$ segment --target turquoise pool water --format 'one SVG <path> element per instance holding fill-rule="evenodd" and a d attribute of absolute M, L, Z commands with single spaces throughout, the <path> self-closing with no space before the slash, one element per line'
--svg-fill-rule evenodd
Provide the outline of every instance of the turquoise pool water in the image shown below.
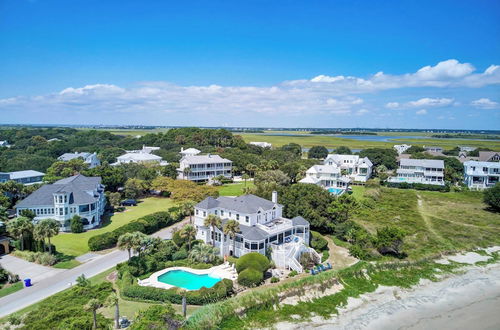
<path fill-rule="evenodd" d="M 197 290 L 203 287 L 210 288 L 214 286 L 218 282 L 221 280 L 220 278 L 212 277 L 206 274 L 202 275 L 195 274 L 187 271 L 181 270 L 171 270 L 173 271 L 168 271 L 158 277 L 158 281 L 160 282 L 189 290 Z"/>
<path fill-rule="evenodd" d="M 343 191 L 342 189 L 338 188 L 329 188 L 328 191 L 333 194 L 336 195 L 340 195 Z"/>

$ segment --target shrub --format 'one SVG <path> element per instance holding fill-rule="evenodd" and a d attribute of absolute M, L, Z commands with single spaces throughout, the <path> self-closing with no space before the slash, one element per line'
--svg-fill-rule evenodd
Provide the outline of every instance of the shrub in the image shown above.
<path fill-rule="evenodd" d="M 363 248 L 359 245 L 355 244 L 356 245 L 352 245 L 349 249 L 349 253 L 354 257 L 360 259 L 366 259 L 368 255 L 368 252 Z"/>
<path fill-rule="evenodd" d="M 319 233 L 315 231 L 310 231 L 311 235 L 310 245 L 313 248 L 317 251 L 321 251 L 329 249 L 328 248 L 328 243 L 324 237 Z"/>
<path fill-rule="evenodd" d="M 449 192 L 450 190 L 450 186 L 448 185 L 443 185 L 445 186 L 427 184 L 415 183 L 410 183 L 402 182 L 404 183 L 390 182 L 384 182 L 387 187 L 403 189 L 410 189 L 423 190 L 432 191 Z"/>
<path fill-rule="evenodd" d="M 266 271 L 270 268 L 270 263 L 267 257 L 259 253 L 255 252 L 250 253 L 246 254 L 239 258 L 236 263 L 236 269 L 239 274 L 247 268 L 252 268 L 262 273 Z"/>
<path fill-rule="evenodd" d="M 496 183 L 494 187 L 485 190 L 484 193 L 483 201 L 488 205 L 494 210 L 496 211 L 500 211 L 500 183 Z"/>
<path fill-rule="evenodd" d="M 82 219 L 77 215 L 75 215 L 71 220 L 70 224 L 71 232 L 76 233 L 81 233 L 84 231 Z"/>
<path fill-rule="evenodd" d="M 17 250 L 12 252 L 13 255 L 20 258 L 24 259 L 30 262 L 33 262 L 47 266 L 51 266 L 55 264 L 57 262 L 57 258 L 53 255 L 48 253 L 49 252 L 41 252 L 23 251 Z"/>
<path fill-rule="evenodd" d="M 298 273 L 296 270 L 292 270 L 288 275 L 288 277 L 293 277 L 299 274 Z"/>
<path fill-rule="evenodd" d="M 188 257 L 188 253 L 185 249 L 181 249 L 179 250 L 173 254 L 172 259 L 175 260 L 186 259 Z"/>
<path fill-rule="evenodd" d="M 237 280 L 239 284 L 248 287 L 254 287 L 260 284 L 263 280 L 263 272 L 260 271 L 253 268 L 247 268 L 245 269 L 239 273 L 238 278 Z"/>
<path fill-rule="evenodd" d="M 271 279 L 271 283 L 276 283 L 280 281 L 281 280 L 277 277 L 272 277 Z"/>

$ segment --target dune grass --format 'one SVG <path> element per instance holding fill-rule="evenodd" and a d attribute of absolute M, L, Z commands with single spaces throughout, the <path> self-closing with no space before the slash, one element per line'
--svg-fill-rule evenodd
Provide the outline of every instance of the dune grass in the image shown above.
<path fill-rule="evenodd" d="M 84 254 L 89 251 L 88 245 L 88 241 L 90 237 L 107 232 L 109 232 L 131 221 L 152 213 L 160 211 L 165 211 L 170 207 L 174 205 L 174 203 L 171 199 L 152 197 L 143 199 L 136 207 L 127 207 L 125 211 L 112 215 L 101 228 L 87 231 L 87 232 L 75 234 L 76 233 L 61 233 L 51 240 L 56 247 L 58 252 L 72 256 L 78 256 Z"/>
<path fill-rule="evenodd" d="M 450 192 L 446 193 L 386 188 L 381 188 L 380 196 L 372 208 L 363 207 L 354 214 L 354 220 L 374 234 L 378 228 L 390 225 L 397 226 L 405 230 L 408 234 L 405 240 L 405 250 L 408 254 L 409 258 L 413 260 L 438 254 L 442 252 L 463 250 L 500 244 L 500 215 L 488 210 L 482 200 L 482 192 Z"/>

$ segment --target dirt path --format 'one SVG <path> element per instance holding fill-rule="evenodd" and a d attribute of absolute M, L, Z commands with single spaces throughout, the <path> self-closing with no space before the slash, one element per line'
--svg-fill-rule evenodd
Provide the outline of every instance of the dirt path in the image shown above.
<path fill-rule="evenodd" d="M 430 219 L 427 213 L 423 204 L 423 200 L 422 200 L 420 195 L 418 194 L 417 193 L 418 210 L 427 228 L 438 240 L 442 241 L 446 241 L 434 228 Z"/>
<path fill-rule="evenodd" d="M 350 266 L 360 261 L 356 258 L 352 257 L 349 253 L 348 249 L 336 245 L 330 237 L 324 236 L 328 243 L 329 253 L 329 257 L 327 261 L 332 265 L 332 268 L 336 270 L 345 268 Z"/>

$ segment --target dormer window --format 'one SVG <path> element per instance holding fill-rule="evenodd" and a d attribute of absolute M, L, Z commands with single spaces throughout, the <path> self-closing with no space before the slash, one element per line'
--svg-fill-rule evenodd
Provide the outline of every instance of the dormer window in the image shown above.
<path fill-rule="evenodd" d="M 218 210 L 216 210 L 214 211 L 215 215 L 218 215 Z"/>
<path fill-rule="evenodd" d="M 222 209 L 220 213 L 221 213 L 221 216 L 224 216 L 224 211 Z"/>

